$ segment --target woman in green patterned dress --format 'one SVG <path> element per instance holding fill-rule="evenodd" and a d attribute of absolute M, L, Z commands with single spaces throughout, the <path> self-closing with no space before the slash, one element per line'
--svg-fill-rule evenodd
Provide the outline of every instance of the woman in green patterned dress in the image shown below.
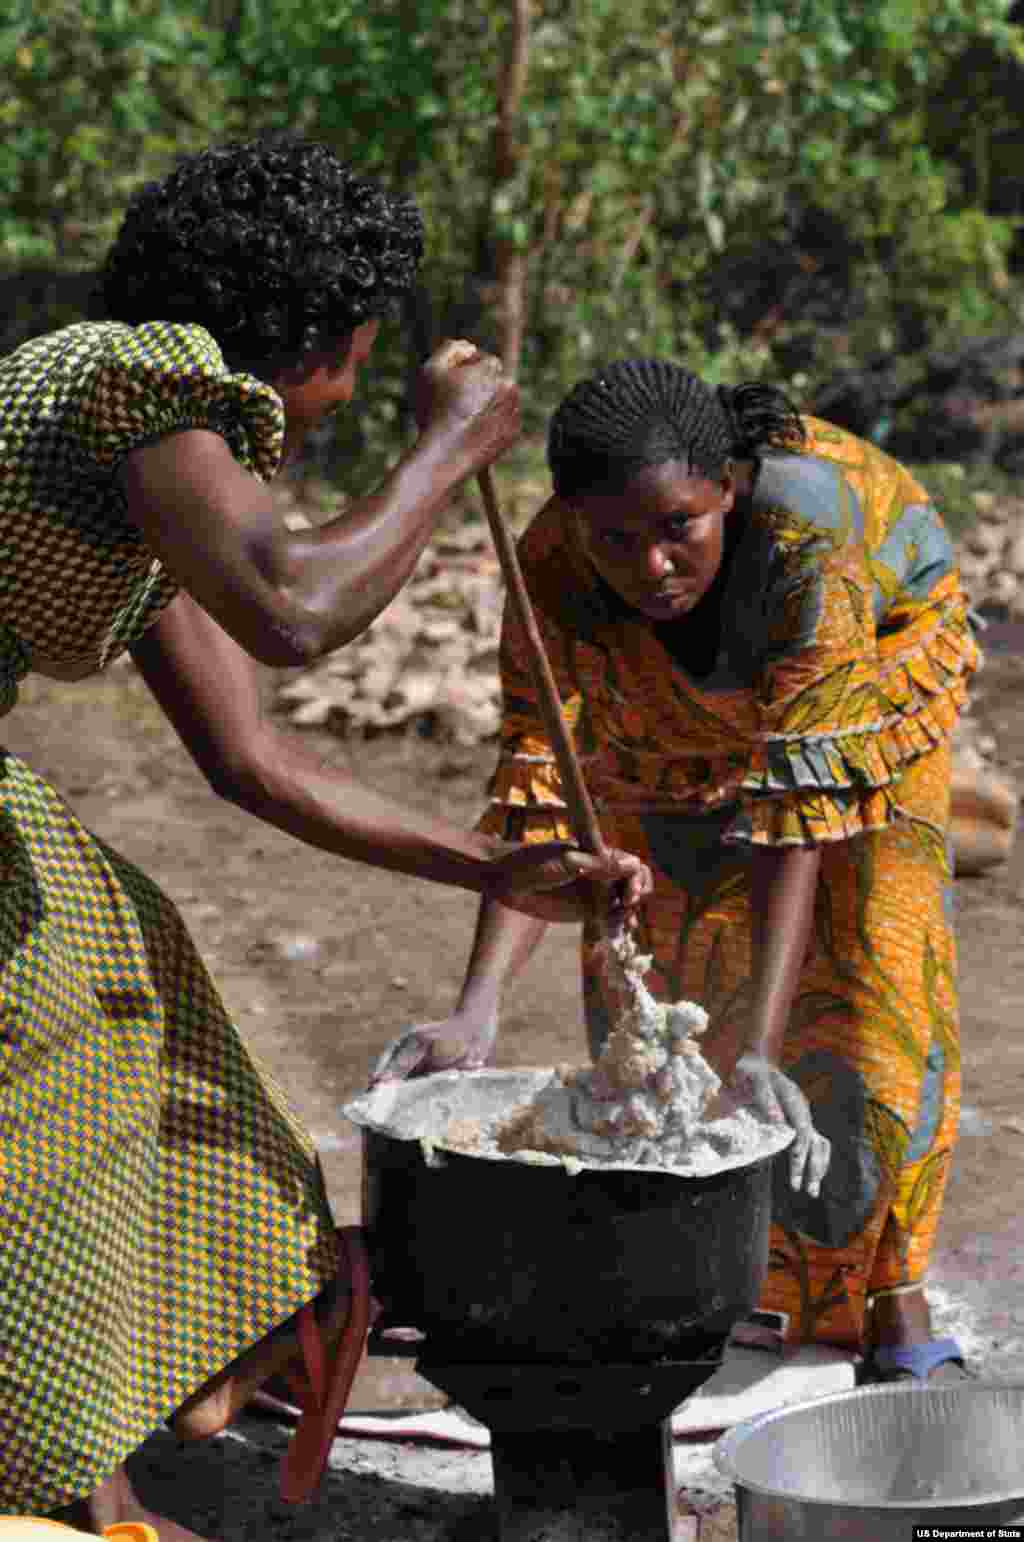
<path fill-rule="evenodd" d="M 401 873 L 472 889 L 545 919 L 579 919 L 594 881 L 629 908 L 647 889 L 644 865 L 622 854 L 599 862 L 560 845 L 534 854 L 390 804 L 261 718 L 254 665 L 301 666 L 359 635 L 402 588 L 455 487 L 506 449 L 518 435 L 516 388 L 468 343 L 447 344 L 425 366 L 419 381 L 419 439 L 377 490 L 316 530 L 295 534 L 283 529 L 265 485 L 325 413 L 349 401 L 383 315 L 413 280 L 423 241 L 416 207 L 351 174 L 321 145 L 281 138 L 205 151 L 135 197 L 101 276 L 103 318 L 28 343 L 0 365 L 0 713 L 10 709 L 26 672 L 73 680 L 101 669 L 126 648 L 215 792 L 312 845 Z M 259 1382 L 296 1355 L 295 1315 L 315 1300 L 328 1344 L 348 1314 L 348 1291 L 313 1146 L 276 1086 L 238 1037 L 173 906 L 142 873 L 82 827 L 66 804 L 17 757 L 0 751 L 0 1513 L 61 1512 L 90 1529 L 147 1517 L 126 1480 L 123 1459 L 169 1416 L 186 1437 L 220 1429 Z M 150 1517 L 163 1542 L 196 1542 L 180 1525 Z"/>

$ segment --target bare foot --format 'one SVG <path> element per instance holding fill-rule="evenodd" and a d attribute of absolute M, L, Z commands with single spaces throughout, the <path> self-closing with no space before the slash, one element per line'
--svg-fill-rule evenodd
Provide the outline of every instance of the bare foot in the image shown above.
<path fill-rule="evenodd" d="M 284 1328 L 266 1337 L 240 1357 L 184 1404 L 173 1417 L 172 1426 L 179 1439 L 190 1440 L 208 1438 L 224 1429 L 249 1401 L 255 1391 L 272 1376 L 279 1373 L 294 1374 L 305 1380 L 304 1366 L 293 1318 Z M 343 1333 L 349 1317 L 351 1297 L 346 1284 L 336 1282 L 321 1295 L 317 1314 L 318 1326 L 328 1348 L 333 1348 Z"/>
<path fill-rule="evenodd" d="M 189 1529 L 167 1518 L 155 1514 L 142 1505 L 130 1483 L 123 1468 L 118 1470 L 121 1512 L 119 1520 L 125 1522 L 142 1522 L 149 1525 L 156 1533 L 159 1542 L 212 1542 L 212 1539 L 203 1538 Z"/>
<path fill-rule="evenodd" d="M 78 1502 L 59 1513 L 60 1520 L 99 1537 L 104 1536 L 106 1529 L 125 1523 L 142 1523 L 150 1527 L 160 1542 L 214 1542 L 167 1518 L 157 1515 L 142 1505 L 128 1478 L 126 1470 L 122 1465 L 86 1500 Z"/>
<path fill-rule="evenodd" d="M 932 1326 L 928 1304 L 923 1287 L 896 1295 L 882 1295 L 871 1298 L 869 1317 L 869 1340 L 871 1348 L 891 1345 L 905 1347 L 926 1343 L 932 1338 Z"/>

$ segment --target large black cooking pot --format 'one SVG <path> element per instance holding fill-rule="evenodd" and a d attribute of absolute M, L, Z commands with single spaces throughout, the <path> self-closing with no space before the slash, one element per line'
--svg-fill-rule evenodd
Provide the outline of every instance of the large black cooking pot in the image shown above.
<path fill-rule="evenodd" d="M 614 1362 L 697 1358 L 720 1347 L 735 1321 L 755 1307 L 766 1270 L 773 1154 L 705 1176 L 684 1176 L 668 1170 L 585 1168 L 572 1174 L 560 1162 L 546 1165 L 423 1147 L 418 1138 L 400 1138 L 354 1114 L 364 1133 L 364 1223 L 368 1232 L 374 1295 L 385 1305 L 386 1322 L 419 1328 L 428 1335 L 432 1351 L 460 1360 Z M 430 1081 L 451 1083 L 450 1073 L 420 1082 L 416 1096 L 422 1100 Z"/>

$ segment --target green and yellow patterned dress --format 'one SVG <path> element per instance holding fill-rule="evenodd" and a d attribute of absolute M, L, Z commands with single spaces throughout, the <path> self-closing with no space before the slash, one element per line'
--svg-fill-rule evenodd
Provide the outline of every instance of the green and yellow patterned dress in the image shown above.
<path fill-rule="evenodd" d="M 22 761 L 0 749 L 0 1513 L 43 1513 L 88 1493 L 198 1387 L 318 1292 L 334 1273 L 333 1226 L 314 1149 L 278 1087 L 239 1038 L 173 905 L 145 875 L 82 826 L 64 801 Z M 114 475 L 127 451 L 188 426 L 220 432 L 239 462 L 264 480 L 273 477 L 280 459 L 285 413 L 274 391 L 250 376 L 229 373 L 211 336 L 196 326 L 81 324 L 26 345 L 0 363 L 0 714 L 10 710 L 34 655 L 77 671 L 100 670 L 154 622 L 178 588 L 129 523 Z"/>
<path fill-rule="evenodd" d="M 978 660 L 951 544 L 927 494 L 897 462 L 846 432 L 809 418 L 807 453 L 765 458 L 750 515 L 732 533 L 720 593 L 720 632 L 699 675 L 673 645 L 671 623 L 657 625 L 617 603 L 588 562 L 572 514 L 552 500 L 519 545 L 523 571 L 606 839 L 645 858 L 655 877 L 655 894 L 643 913 L 639 942 L 655 961 L 648 983 L 660 1000 L 698 1000 L 710 1011 L 709 1053 L 728 1068 L 742 1044 L 751 968 L 749 846 L 821 845 L 813 943 L 802 970 L 785 1040 L 782 1064 L 806 1091 L 818 1128 L 832 1140 L 833 1162 L 819 1198 L 791 1192 L 782 1163 L 775 1189 L 771 1266 L 762 1304 L 790 1313 L 792 1337 L 861 1347 L 867 1296 L 924 1280 L 959 1120 L 959 1051 L 949 850 L 950 736 Z M 483 828 L 512 838 L 538 840 L 569 834 L 559 777 L 533 688 L 524 637 L 507 611 L 501 651 L 504 706 L 501 755 Z M 614 1005 L 597 956 L 584 941 L 585 1004 L 592 1047 L 600 1048 Z"/>

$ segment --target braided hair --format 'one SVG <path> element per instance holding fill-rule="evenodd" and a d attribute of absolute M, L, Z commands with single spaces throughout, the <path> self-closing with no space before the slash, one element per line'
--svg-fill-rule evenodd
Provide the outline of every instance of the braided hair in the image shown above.
<path fill-rule="evenodd" d="M 755 383 L 713 388 L 698 376 L 671 361 L 654 358 L 636 358 L 614 362 L 574 387 L 556 410 L 549 429 L 548 458 L 556 494 L 563 499 L 592 492 L 621 493 L 642 469 L 676 460 L 711 478 L 721 475 L 727 460 L 755 458 L 767 448 L 798 450 L 807 437 L 797 410 L 780 389 Z"/>

